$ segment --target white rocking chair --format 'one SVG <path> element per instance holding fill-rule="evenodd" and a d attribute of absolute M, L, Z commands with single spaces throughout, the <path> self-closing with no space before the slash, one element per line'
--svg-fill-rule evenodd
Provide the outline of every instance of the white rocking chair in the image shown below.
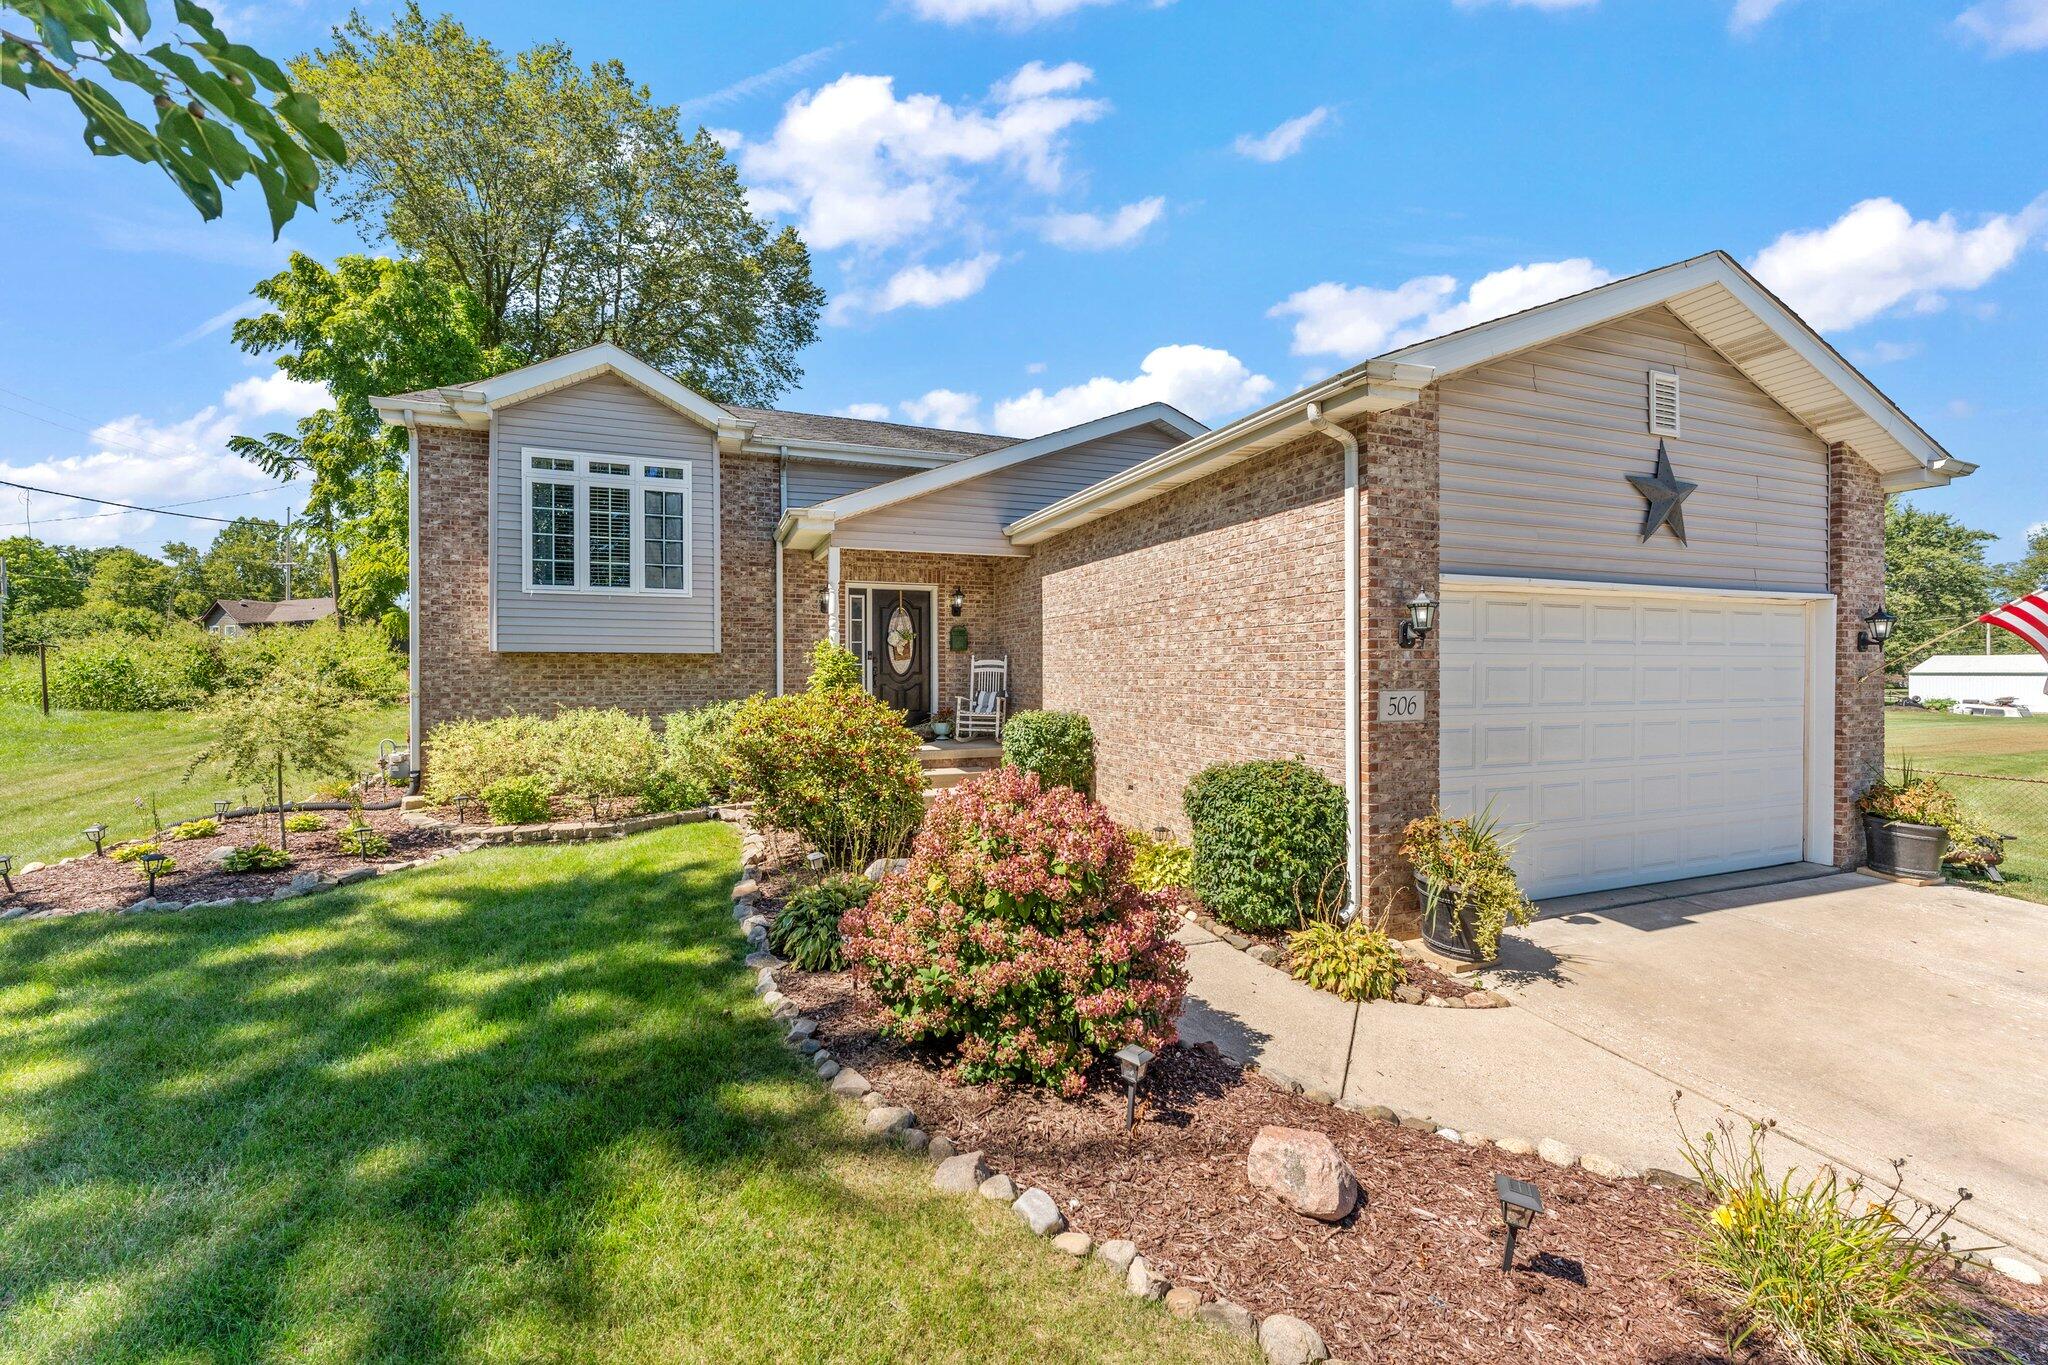
<path fill-rule="evenodd" d="M 965 739 L 983 734 L 992 738 L 1000 736 L 1007 704 L 1007 658 L 975 659 L 971 661 L 969 696 L 956 696 L 954 731 L 956 738 Z"/>

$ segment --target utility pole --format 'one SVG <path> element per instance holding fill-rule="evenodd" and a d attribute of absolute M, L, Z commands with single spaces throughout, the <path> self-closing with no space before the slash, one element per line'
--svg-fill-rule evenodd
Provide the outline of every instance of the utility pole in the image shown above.
<path fill-rule="evenodd" d="M 281 532 L 278 551 L 280 558 L 273 563 L 282 570 L 284 581 L 284 600 L 289 601 L 293 598 L 292 585 L 293 559 L 290 544 L 290 530 L 292 522 L 292 513 L 288 505 Z"/>
<path fill-rule="evenodd" d="M 10 590 L 10 583 L 5 558 L 0 555 L 0 653 L 4 653 L 4 632 L 6 611 Z"/>

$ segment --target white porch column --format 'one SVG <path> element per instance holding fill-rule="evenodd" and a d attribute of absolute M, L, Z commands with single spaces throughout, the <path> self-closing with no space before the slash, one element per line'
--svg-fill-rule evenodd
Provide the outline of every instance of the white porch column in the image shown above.
<path fill-rule="evenodd" d="M 828 638 L 835 644 L 843 644 L 841 637 L 841 578 L 840 549 L 835 545 L 827 549 L 827 592 L 828 596 L 827 615 Z"/>

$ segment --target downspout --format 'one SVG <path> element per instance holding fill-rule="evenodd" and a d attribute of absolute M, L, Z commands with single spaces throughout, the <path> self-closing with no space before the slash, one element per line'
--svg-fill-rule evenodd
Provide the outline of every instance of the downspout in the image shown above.
<path fill-rule="evenodd" d="M 788 510 L 787 484 L 787 446 L 778 446 L 778 516 L 775 540 L 773 624 L 774 622 L 774 695 L 781 696 L 784 692 L 784 549 L 779 527 L 782 514 Z"/>
<path fill-rule="evenodd" d="M 416 795 L 421 789 L 423 766 L 423 736 L 421 732 L 421 698 L 419 566 L 420 471 L 415 413 L 409 408 L 404 410 L 402 419 L 407 433 L 408 455 L 408 595 L 409 755 L 412 771 L 410 790 Z"/>
<path fill-rule="evenodd" d="M 1366 909 L 1366 898 L 1362 893 L 1361 808 L 1362 804 L 1361 721 L 1361 686 L 1360 531 L 1361 527 L 1360 454 L 1357 440 L 1349 430 L 1325 418 L 1320 403 L 1312 402 L 1306 405 L 1307 425 L 1342 446 L 1344 457 L 1345 794 L 1347 809 L 1347 899 L 1343 917 L 1348 921 Z"/>

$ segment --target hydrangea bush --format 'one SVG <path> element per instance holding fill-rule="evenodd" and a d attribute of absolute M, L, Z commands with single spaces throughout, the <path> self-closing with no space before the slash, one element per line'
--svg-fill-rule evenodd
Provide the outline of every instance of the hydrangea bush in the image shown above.
<path fill-rule="evenodd" d="M 1077 1096 L 1085 1087 L 1085 1072 L 1097 1058 L 1131 1042 L 1155 1051 L 1171 1042 L 1186 983 L 1183 948 L 1169 936 L 1185 900 L 1179 890 L 1143 891 L 1130 878 L 1130 839 L 1098 804 L 1070 788 L 1044 786 L 1035 774 L 1003 768 L 964 783 L 933 807 L 915 841 L 907 868 L 887 876 L 867 903 L 848 912 L 841 922 L 847 957 L 890 1011 L 889 1030 L 908 1040 L 954 1044 L 957 1074 L 965 1081 L 1022 1080 Z"/>

